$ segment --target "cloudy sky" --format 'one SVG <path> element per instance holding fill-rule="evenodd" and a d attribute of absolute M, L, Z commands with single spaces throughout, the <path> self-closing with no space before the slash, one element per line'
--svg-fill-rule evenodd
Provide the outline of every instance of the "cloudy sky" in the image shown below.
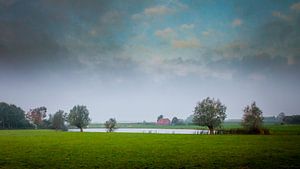
<path fill-rule="evenodd" d="M 192 113 L 197 102 L 207 97 L 219 98 L 227 107 L 227 118 L 241 118 L 243 108 L 254 100 L 263 111 L 265 116 L 276 115 L 281 112 L 288 114 L 299 114 L 300 82 L 300 1 L 286 0 L 255 0 L 251 1 L 205 0 L 196 1 L 192 0 L 181 1 L 177 0 L 97 0 L 51 0 L 38 1 L 34 0 L 0 0 L 0 101 L 16 104 L 26 110 L 39 106 L 47 106 L 49 114 L 61 109 L 68 112 L 75 104 L 86 105 L 94 122 L 102 122 L 113 116 L 119 121 L 155 121 L 160 114 L 170 118 L 174 116 L 185 118 Z"/>

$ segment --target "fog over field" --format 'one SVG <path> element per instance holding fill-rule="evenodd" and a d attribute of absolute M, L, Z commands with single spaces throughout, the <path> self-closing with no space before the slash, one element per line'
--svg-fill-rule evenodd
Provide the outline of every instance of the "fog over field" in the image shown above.
<path fill-rule="evenodd" d="M 228 1 L 211 0 L 201 1 L 188 0 L 184 1 L 174 0 L 101 0 L 97 1 L 65 0 L 44 1 L 20 0 L 0 0 L 0 101 L 15 104 L 26 110 L 40 106 L 46 106 L 49 113 L 55 113 L 59 108 L 68 112 L 75 104 L 86 105 L 94 122 L 102 122 L 113 116 L 119 121 L 155 121 L 160 114 L 170 118 L 174 116 L 184 119 L 192 113 L 197 102 L 207 97 L 219 98 L 227 107 L 227 116 L 231 119 L 242 118 L 243 108 L 255 100 L 265 116 L 276 115 L 283 111 L 286 115 L 300 114 L 299 106 L 300 94 L 300 0 L 291 0 L 277 1 L 264 0 L 242 1 L 238 0 Z"/>

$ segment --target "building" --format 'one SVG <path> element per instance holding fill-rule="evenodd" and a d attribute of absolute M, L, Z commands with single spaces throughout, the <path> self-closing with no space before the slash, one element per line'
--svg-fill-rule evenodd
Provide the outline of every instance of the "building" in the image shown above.
<path fill-rule="evenodd" d="M 162 118 L 157 121 L 157 125 L 170 125 L 171 123 L 171 121 L 167 118 Z"/>

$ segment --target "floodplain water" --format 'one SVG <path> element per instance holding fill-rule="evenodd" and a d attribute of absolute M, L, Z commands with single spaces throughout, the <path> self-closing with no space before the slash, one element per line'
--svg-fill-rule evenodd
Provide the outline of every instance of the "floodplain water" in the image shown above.
<path fill-rule="evenodd" d="M 150 133 L 167 134 L 208 134 L 209 132 L 208 130 L 204 130 L 186 129 L 163 129 L 145 128 L 117 128 L 119 129 L 115 129 L 114 132 L 121 133 Z M 103 128 L 86 128 L 88 129 L 83 129 L 84 132 L 107 132 L 107 129 Z M 81 130 L 77 129 L 70 129 L 67 131 L 72 132 L 78 132 Z"/>

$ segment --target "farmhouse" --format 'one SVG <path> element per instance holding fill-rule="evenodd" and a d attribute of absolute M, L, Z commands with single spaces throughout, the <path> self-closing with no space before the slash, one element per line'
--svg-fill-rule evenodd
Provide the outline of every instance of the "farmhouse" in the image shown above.
<path fill-rule="evenodd" d="M 162 118 L 157 121 L 157 125 L 170 125 L 171 123 L 171 121 L 167 118 Z"/>

